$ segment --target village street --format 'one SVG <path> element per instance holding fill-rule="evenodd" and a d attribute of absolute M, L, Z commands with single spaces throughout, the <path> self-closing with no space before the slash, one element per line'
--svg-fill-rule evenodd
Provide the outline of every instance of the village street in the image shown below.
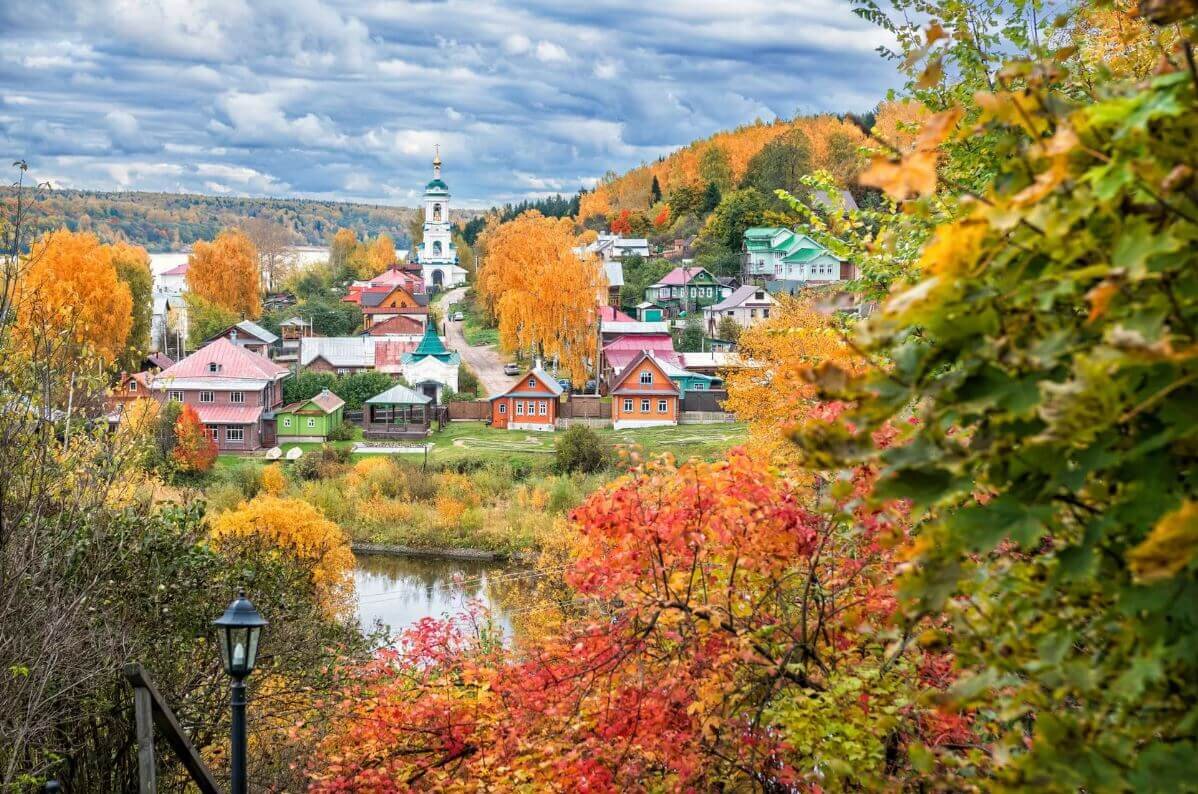
<path fill-rule="evenodd" d="M 461 323 L 450 320 L 450 304 L 460 300 L 465 291 L 463 287 L 443 292 L 437 300 L 443 319 L 444 334 L 448 348 L 459 352 L 463 361 L 476 373 L 488 397 L 504 392 L 515 382 L 515 378 L 505 375 L 503 371 L 504 361 L 494 346 L 470 346 L 462 334 Z"/>

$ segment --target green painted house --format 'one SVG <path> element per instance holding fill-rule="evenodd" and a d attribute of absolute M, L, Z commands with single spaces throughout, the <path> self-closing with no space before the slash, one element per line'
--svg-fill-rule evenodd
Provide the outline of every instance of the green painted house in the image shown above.
<path fill-rule="evenodd" d="M 661 309 L 667 317 L 679 316 L 689 312 L 694 312 L 719 302 L 732 293 L 732 287 L 722 282 L 703 267 L 681 266 L 673 269 L 658 282 L 647 287 L 644 294 L 645 302 Z M 638 305 L 638 316 L 646 314 Z"/>
<path fill-rule="evenodd" d="M 756 282 L 780 280 L 787 281 L 825 283 L 851 280 L 856 277 L 852 265 L 838 257 L 827 248 L 809 236 L 779 227 L 753 227 L 745 231 L 742 251 L 745 279 Z"/>
<path fill-rule="evenodd" d="M 330 433 L 343 423 L 345 401 L 325 388 L 321 393 L 308 400 L 295 402 L 281 408 L 276 413 L 276 435 L 279 443 L 312 441 L 317 442 L 326 441 Z"/>

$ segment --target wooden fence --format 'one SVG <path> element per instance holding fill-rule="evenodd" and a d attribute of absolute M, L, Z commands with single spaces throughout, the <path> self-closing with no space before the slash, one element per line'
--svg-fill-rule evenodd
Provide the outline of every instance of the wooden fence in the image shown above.
<path fill-rule="evenodd" d="M 483 400 L 473 401 L 450 401 L 447 405 L 449 420 L 468 420 L 483 421 L 490 418 L 490 402 Z"/>
<path fill-rule="evenodd" d="M 571 399 L 559 405 L 559 417 L 565 419 L 610 419 L 612 415 L 612 406 L 610 400 L 604 400 L 596 396 L 574 395 Z"/>
<path fill-rule="evenodd" d="M 728 393 L 723 390 L 709 390 L 705 391 L 686 391 L 683 396 L 681 408 L 684 412 L 698 412 L 711 413 L 723 411 L 722 404 L 728 397 Z"/>

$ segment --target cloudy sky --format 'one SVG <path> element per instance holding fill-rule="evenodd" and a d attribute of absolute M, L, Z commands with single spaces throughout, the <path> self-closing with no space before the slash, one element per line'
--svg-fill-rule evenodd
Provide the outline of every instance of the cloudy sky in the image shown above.
<path fill-rule="evenodd" d="M 607 169 L 621 171 L 723 128 L 803 112 L 869 109 L 896 81 L 893 69 L 872 52 L 885 36 L 850 13 L 848 0 L 428 0 L 40 0 L 0 4 L 0 150 L 7 160 L 25 157 L 35 178 L 66 187 L 314 197 L 413 205 L 429 173 L 433 143 L 441 143 L 445 178 L 462 204 L 481 206 L 592 185 Z"/>

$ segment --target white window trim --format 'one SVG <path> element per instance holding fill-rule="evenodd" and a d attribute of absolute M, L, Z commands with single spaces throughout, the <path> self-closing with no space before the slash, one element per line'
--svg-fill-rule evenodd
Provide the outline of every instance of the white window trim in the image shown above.
<path fill-rule="evenodd" d="M 168 400 L 183 403 L 185 395 L 183 391 L 172 390 L 168 392 Z"/>
<path fill-rule="evenodd" d="M 225 427 L 225 433 L 226 441 L 233 442 L 244 442 L 244 428 L 240 427 Z"/>
<path fill-rule="evenodd" d="M 632 412 L 633 408 L 633 400 L 630 398 L 625 398 L 623 402 L 623 410 L 628 413 Z"/>
<path fill-rule="evenodd" d="M 663 399 L 659 399 L 658 404 L 658 413 L 668 413 L 668 407 L 667 400 Z"/>
<path fill-rule="evenodd" d="M 641 412 L 646 413 L 650 412 L 650 400 L 644 397 L 641 401 Z"/>
<path fill-rule="evenodd" d="M 547 415 L 547 409 L 548 401 L 542 400 L 538 402 L 538 414 L 543 416 Z"/>
<path fill-rule="evenodd" d="M 646 369 L 641 372 L 639 376 L 639 382 L 643 385 L 653 385 L 653 374 L 651 370 Z"/>
<path fill-rule="evenodd" d="M 200 391 L 199 394 L 198 399 L 200 403 L 215 403 L 215 397 L 214 392 L 210 391 Z"/>
<path fill-rule="evenodd" d="M 307 417 L 307 428 L 316 428 L 316 421 L 314 417 Z"/>
<path fill-rule="evenodd" d="M 234 391 L 229 393 L 229 399 L 230 403 L 241 404 L 245 402 L 244 396 L 244 392 L 240 391 Z"/>
<path fill-rule="evenodd" d="M 516 415 L 524 416 L 524 405 L 523 401 L 517 400 L 515 401 Z"/>
<path fill-rule="evenodd" d="M 504 415 L 506 414 L 507 405 L 503 402 L 500 402 L 498 408 L 499 414 Z"/>
<path fill-rule="evenodd" d="M 286 428 L 291 428 L 291 417 L 283 417 L 282 422 L 282 426 Z"/>
<path fill-rule="evenodd" d="M 529 388 L 535 388 L 536 384 L 535 376 L 530 376 L 528 380 L 528 384 L 527 384 Z"/>

